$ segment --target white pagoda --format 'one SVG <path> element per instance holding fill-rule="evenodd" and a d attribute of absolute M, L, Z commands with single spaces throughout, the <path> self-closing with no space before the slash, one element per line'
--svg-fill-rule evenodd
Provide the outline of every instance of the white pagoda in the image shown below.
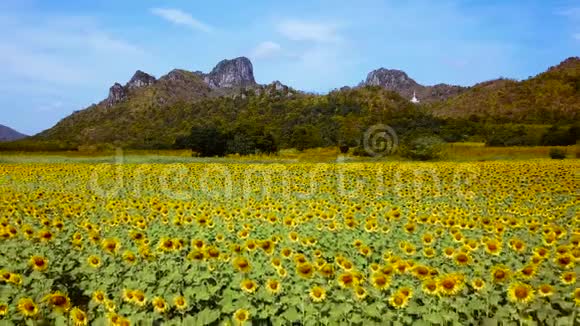
<path fill-rule="evenodd" d="M 412 99 L 409 101 L 415 104 L 419 103 L 420 102 L 417 98 L 415 92 L 416 91 L 414 91 Z"/>

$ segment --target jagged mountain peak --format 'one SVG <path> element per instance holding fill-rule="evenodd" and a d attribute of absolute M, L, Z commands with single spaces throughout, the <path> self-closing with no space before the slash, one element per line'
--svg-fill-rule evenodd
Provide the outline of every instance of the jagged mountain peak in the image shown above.
<path fill-rule="evenodd" d="M 156 82 L 156 78 L 153 76 L 140 70 L 137 70 L 134 74 L 130 80 L 125 86 L 126 88 L 131 89 L 143 87 L 152 85 Z"/>
<path fill-rule="evenodd" d="M 211 72 L 204 77 L 204 81 L 212 88 L 220 88 L 243 87 L 256 85 L 253 73 L 253 66 L 250 60 L 244 56 L 232 59 L 225 59 L 221 61 L 213 68 Z"/>

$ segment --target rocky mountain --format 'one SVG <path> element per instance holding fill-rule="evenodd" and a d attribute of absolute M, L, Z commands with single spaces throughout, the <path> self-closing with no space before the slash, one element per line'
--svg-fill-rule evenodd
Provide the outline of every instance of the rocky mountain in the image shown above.
<path fill-rule="evenodd" d="M 449 98 L 458 94 L 466 90 L 468 88 L 459 86 L 443 84 L 439 84 L 432 86 L 425 86 L 418 83 L 401 70 L 380 68 L 370 72 L 367 76 L 366 80 L 360 85 L 365 86 L 379 86 L 398 93 L 402 96 L 410 99 L 415 92 L 417 98 L 421 101 L 430 102 Z"/>
<path fill-rule="evenodd" d="M 212 88 L 220 88 L 243 87 L 256 85 L 253 73 L 253 66 L 249 59 L 245 57 L 241 57 L 231 60 L 223 60 L 216 65 L 210 73 L 204 76 L 204 81 Z"/>
<path fill-rule="evenodd" d="M 480 83 L 473 86 L 459 94 L 444 101 L 432 104 L 432 112 L 438 116 L 448 118 L 469 118 L 473 117 L 498 120 L 508 122 L 535 122 L 541 124 L 558 121 L 565 122 L 580 119 L 580 57 L 570 57 L 559 64 L 538 75 L 522 81 L 507 79 L 498 79 Z"/>
<path fill-rule="evenodd" d="M 13 141 L 22 139 L 28 137 L 28 136 L 21 133 L 13 129 L 3 125 L 0 125 L 0 142 Z"/>

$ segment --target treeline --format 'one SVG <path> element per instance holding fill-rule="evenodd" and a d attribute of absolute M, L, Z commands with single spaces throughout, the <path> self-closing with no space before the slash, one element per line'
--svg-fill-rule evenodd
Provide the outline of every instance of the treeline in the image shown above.
<path fill-rule="evenodd" d="M 416 143 L 416 139 L 430 137 L 449 142 L 466 141 L 479 141 L 495 146 L 530 145 L 566 145 L 575 143 L 578 138 L 578 125 L 564 120 L 559 124 L 543 126 L 508 123 L 502 118 L 472 116 L 468 118 L 451 119 L 433 116 L 430 105 L 415 105 L 396 93 L 377 87 L 342 88 L 325 95 L 306 94 L 284 90 L 257 93 L 252 89 L 245 90 L 236 96 L 212 97 L 192 103 L 180 102 L 166 106 L 128 102 L 107 109 L 95 107 L 78 112 L 64 119 L 57 126 L 37 136 L 13 143 L 0 143 L 0 150 L 11 151 L 18 150 L 27 151 L 72 150 L 80 148 L 109 149 L 120 147 L 135 149 L 156 149 L 189 148 L 202 155 L 209 156 L 232 154 L 272 153 L 285 148 L 303 150 L 308 148 L 338 146 L 345 150 L 356 148 L 351 152 L 365 154 L 360 149 L 365 131 L 376 124 L 385 124 L 394 129 L 401 145 Z"/>

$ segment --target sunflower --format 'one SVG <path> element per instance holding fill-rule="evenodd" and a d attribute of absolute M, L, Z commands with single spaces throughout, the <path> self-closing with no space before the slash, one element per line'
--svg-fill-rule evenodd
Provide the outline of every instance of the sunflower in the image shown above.
<path fill-rule="evenodd" d="M 326 263 L 320 267 L 318 271 L 323 277 L 327 278 L 331 278 L 334 274 L 334 267 L 332 264 Z"/>
<path fill-rule="evenodd" d="M 422 241 L 425 246 L 429 246 L 433 244 L 434 240 L 434 236 L 433 235 L 429 233 L 424 233 L 422 237 Z"/>
<path fill-rule="evenodd" d="M 40 231 L 39 232 L 39 239 L 44 242 L 50 241 L 51 240 L 55 237 L 54 236 L 49 230 L 42 230 Z"/>
<path fill-rule="evenodd" d="M 392 265 L 388 264 L 384 266 L 379 271 L 387 277 L 391 277 L 395 272 L 394 268 Z"/>
<path fill-rule="evenodd" d="M 173 298 L 173 303 L 177 310 L 182 311 L 186 310 L 188 305 L 186 300 L 183 296 L 179 295 Z"/>
<path fill-rule="evenodd" d="M 512 239 L 510 242 L 510 247 L 515 251 L 519 253 L 523 252 L 525 249 L 525 244 L 522 240 L 518 239 Z"/>
<path fill-rule="evenodd" d="M 554 287 L 552 285 L 548 284 L 543 284 L 538 287 L 538 294 L 542 297 L 547 297 L 553 295 L 554 291 Z"/>
<path fill-rule="evenodd" d="M 457 294 L 461 290 L 463 286 L 463 276 L 460 274 L 448 274 L 440 277 L 438 281 L 438 290 L 441 295 L 446 295 L 448 296 Z"/>
<path fill-rule="evenodd" d="M 572 299 L 573 297 L 576 306 L 580 306 L 580 288 L 576 288 L 572 294 Z"/>
<path fill-rule="evenodd" d="M 574 284 L 576 281 L 576 273 L 571 271 L 566 272 L 562 273 L 560 279 L 563 284 L 567 285 Z"/>
<path fill-rule="evenodd" d="M 486 252 L 492 255 L 498 256 L 501 252 L 502 248 L 502 246 L 501 242 L 495 239 L 487 239 L 489 240 L 485 241 L 484 246 Z"/>
<path fill-rule="evenodd" d="M 48 267 L 48 259 L 44 257 L 35 255 L 31 257 L 29 261 L 29 265 L 34 269 L 38 271 L 45 271 Z"/>
<path fill-rule="evenodd" d="M 493 267 L 492 266 L 491 273 L 492 279 L 494 283 L 502 283 L 508 280 L 510 276 L 510 271 L 508 267 L 501 265 L 497 265 Z"/>
<path fill-rule="evenodd" d="M 364 300 L 368 294 L 365 288 L 361 286 L 356 286 L 353 290 L 354 296 L 355 294 L 356 299 L 360 300 Z"/>
<path fill-rule="evenodd" d="M 132 252 L 127 250 L 123 254 L 123 260 L 127 263 L 131 265 L 135 264 L 137 259 L 136 255 Z"/>
<path fill-rule="evenodd" d="M 520 303 L 526 303 L 534 298 L 534 291 L 531 286 L 525 283 L 518 282 L 510 285 L 508 289 L 508 297 L 510 301 Z"/>
<path fill-rule="evenodd" d="M 454 256 L 455 250 L 453 248 L 449 247 L 448 247 L 443 250 L 444 255 L 448 258 L 453 258 Z"/>
<path fill-rule="evenodd" d="M 397 291 L 397 293 L 402 295 L 406 297 L 406 298 L 410 298 L 413 296 L 413 292 L 412 288 L 406 286 L 399 288 Z"/>
<path fill-rule="evenodd" d="M 64 313 L 68 311 L 70 309 L 71 305 L 70 298 L 69 300 L 68 296 L 58 291 L 53 293 L 52 293 L 44 297 L 43 301 L 44 301 L 56 311 L 60 313 Z"/>
<path fill-rule="evenodd" d="M 379 290 L 385 290 L 390 286 L 391 280 L 390 278 L 385 275 L 381 272 L 376 272 L 372 274 L 371 278 L 371 282 L 374 287 Z"/>
<path fill-rule="evenodd" d="M 424 256 L 428 258 L 431 258 L 435 256 L 436 254 L 436 252 L 434 248 L 428 247 L 429 248 L 424 248 L 423 253 Z"/>
<path fill-rule="evenodd" d="M 232 262 L 235 269 L 240 272 L 244 273 L 248 273 L 251 269 L 251 265 L 248 259 L 242 256 L 238 256 Z"/>
<path fill-rule="evenodd" d="M 133 301 L 136 305 L 141 306 L 141 307 L 145 305 L 147 301 L 146 297 L 143 291 L 139 290 L 134 290 L 133 293 Z"/>
<path fill-rule="evenodd" d="M 76 307 L 71 310 L 70 314 L 70 318 L 73 322 L 74 326 L 83 326 L 88 324 L 88 319 L 86 313 L 80 309 Z"/>
<path fill-rule="evenodd" d="M 526 279 L 530 279 L 534 277 L 536 273 L 537 269 L 538 268 L 534 265 L 526 265 L 528 266 L 524 266 L 519 272 L 519 274 L 522 278 Z"/>
<path fill-rule="evenodd" d="M 233 317 L 235 321 L 238 325 L 242 325 L 243 324 L 247 321 L 249 320 L 250 314 L 248 310 L 244 309 L 239 309 L 235 311 Z"/>
<path fill-rule="evenodd" d="M 424 279 L 430 276 L 430 270 L 427 266 L 421 265 L 415 265 L 411 270 L 412 274 L 416 277 L 420 279 Z"/>
<path fill-rule="evenodd" d="M 98 304 L 102 304 L 105 301 L 106 297 L 106 296 L 104 292 L 100 290 L 96 290 L 98 291 L 93 292 L 92 297 L 94 301 Z"/>
<path fill-rule="evenodd" d="M 281 267 L 282 266 L 282 262 L 280 258 L 276 257 L 274 257 L 273 259 L 272 257 L 271 263 L 272 267 L 277 268 Z"/>
<path fill-rule="evenodd" d="M 284 278 L 288 275 L 286 269 L 285 269 L 281 267 L 276 270 L 277 274 L 281 277 Z"/>
<path fill-rule="evenodd" d="M 116 309 L 116 305 L 114 301 L 106 299 L 104 303 L 105 309 L 109 312 L 115 312 Z"/>
<path fill-rule="evenodd" d="M 296 273 L 300 276 L 304 278 L 310 278 L 313 276 L 315 269 L 310 263 L 306 262 L 304 263 L 298 264 L 296 267 Z"/>
<path fill-rule="evenodd" d="M 392 294 L 388 300 L 390 305 L 396 309 L 400 309 L 403 308 L 408 305 L 409 299 L 409 297 L 407 297 L 397 292 L 397 293 Z"/>
<path fill-rule="evenodd" d="M 92 255 L 88 257 L 87 261 L 90 267 L 96 268 L 100 267 L 102 263 L 101 259 L 98 256 Z"/>
<path fill-rule="evenodd" d="M 0 317 L 6 316 L 7 315 L 9 311 L 9 307 L 8 305 L 4 303 L 0 303 Z"/>
<path fill-rule="evenodd" d="M 104 239 L 101 244 L 104 251 L 110 254 L 116 254 L 118 250 L 119 250 L 121 246 L 118 240 L 116 239 L 110 238 L 112 239 Z"/>
<path fill-rule="evenodd" d="M 322 287 L 319 286 L 315 286 L 311 288 L 309 292 L 309 295 L 313 302 L 321 302 L 325 300 L 326 296 L 326 290 Z"/>
<path fill-rule="evenodd" d="M 352 287 L 357 283 L 355 278 L 353 274 L 349 272 L 347 272 L 338 276 L 338 281 L 339 285 L 343 288 L 348 288 Z"/>
<path fill-rule="evenodd" d="M 155 297 L 152 301 L 152 304 L 156 312 L 161 314 L 165 312 L 167 312 L 166 311 L 168 307 L 166 302 L 163 298 L 159 297 Z"/>
<path fill-rule="evenodd" d="M 463 252 L 459 252 L 455 254 L 454 259 L 456 264 L 460 266 L 464 266 L 468 265 L 471 261 L 471 257 L 466 253 Z"/>
<path fill-rule="evenodd" d="M 122 293 L 122 297 L 125 302 L 132 302 L 134 297 L 133 291 L 128 289 L 123 289 Z"/>
<path fill-rule="evenodd" d="M 286 259 L 290 259 L 292 255 L 292 249 L 290 248 L 283 248 L 281 251 L 281 253 L 282 257 Z"/>
<path fill-rule="evenodd" d="M 574 267 L 575 262 L 575 258 L 570 254 L 562 254 L 564 255 L 559 255 L 554 259 L 554 263 L 558 265 L 560 268 L 564 269 L 568 269 Z"/>
<path fill-rule="evenodd" d="M 37 315 L 39 310 L 37 305 L 36 305 L 32 299 L 28 298 L 21 298 L 18 302 L 17 307 L 20 312 L 21 313 L 25 316 L 27 317 L 31 317 Z"/>
<path fill-rule="evenodd" d="M 9 279 L 6 281 L 15 285 L 21 285 L 23 282 L 22 276 L 20 274 L 14 273 L 10 273 L 9 275 Z"/>
<path fill-rule="evenodd" d="M 281 283 L 277 280 L 273 279 L 269 279 L 266 284 L 266 288 L 268 292 L 272 294 L 276 294 L 280 292 L 281 290 Z"/>
<path fill-rule="evenodd" d="M 480 278 L 476 278 L 471 281 L 471 286 L 477 291 L 481 291 L 485 286 L 485 281 L 482 279 Z"/>
<path fill-rule="evenodd" d="M 423 292 L 424 292 L 429 295 L 437 295 L 438 293 L 438 284 L 436 280 L 432 279 L 428 279 L 423 282 L 422 287 Z"/>
<path fill-rule="evenodd" d="M 240 285 L 241 289 L 245 292 L 251 294 L 255 292 L 258 286 L 253 280 L 246 279 L 242 281 Z"/>

